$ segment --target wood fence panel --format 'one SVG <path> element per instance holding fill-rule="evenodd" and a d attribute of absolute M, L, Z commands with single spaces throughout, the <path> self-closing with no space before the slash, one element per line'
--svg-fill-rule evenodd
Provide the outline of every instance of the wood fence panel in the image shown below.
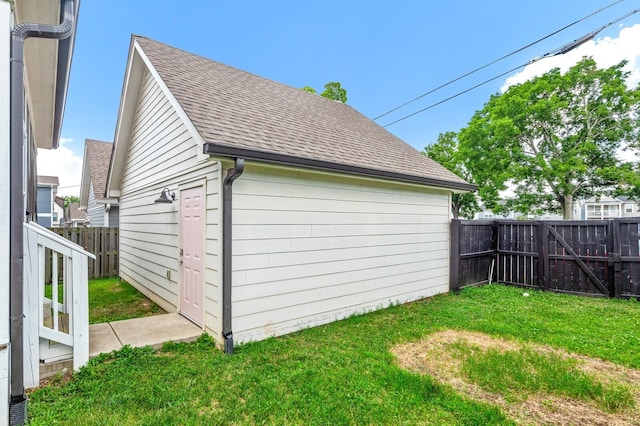
<path fill-rule="evenodd" d="M 593 295 L 602 295 L 609 296 L 611 292 L 608 284 L 609 274 L 608 250 L 611 245 L 609 234 L 609 221 L 558 221 L 545 223 L 551 232 L 550 239 L 554 243 L 549 247 L 548 258 L 550 279 L 547 288 L 554 291 Z"/>
<path fill-rule="evenodd" d="M 452 289 L 458 289 L 466 286 L 485 283 L 492 279 L 506 284 L 524 287 L 534 287 L 556 291 L 594 296 L 621 297 L 640 297 L 640 217 L 596 221 L 523 221 L 507 220 L 453 221 L 452 226 L 451 270 Z"/>
<path fill-rule="evenodd" d="M 88 259 L 88 275 L 90 279 L 106 277 L 118 277 L 118 241 L 119 229 L 111 227 L 88 227 L 70 228 L 62 227 L 60 228 L 48 228 L 53 232 L 81 246 L 86 250 L 96 255 L 96 260 Z M 44 276 L 50 277 L 51 265 L 51 257 L 50 255 L 45 258 L 45 267 L 48 273 Z M 58 262 L 60 269 L 62 262 Z"/>
<path fill-rule="evenodd" d="M 528 287 L 537 286 L 537 271 L 539 268 L 539 254 L 537 250 L 538 242 L 538 226 L 536 222 L 513 222 L 497 222 L 498 244 L 496 248 L 497 257 L 497 280 L 504 283 Z"/>
<path fill-rule="evenodd" d="M 494 279 L 490 277 L 494 260 L 495 243 L 493 223 L 485 221 L 464 221 L 456 219 L 452 221 L 451 250 L 452 257 L 450 278 L 452 283 L 458 283 L 450 288 L 455 291 L 467 286 L 482 284 Z M 457 275 L 457 280 L 454 280 Z"/>
<path fill-rule="evenodd" d="M 640 296 L 640 223 L 631 221 L 623 220 L 621 224 L 619 235 L 620 243 L 620 252 L 618 253 L 620 260 L 620 295 L 626 297 L 635 297 Z"/>

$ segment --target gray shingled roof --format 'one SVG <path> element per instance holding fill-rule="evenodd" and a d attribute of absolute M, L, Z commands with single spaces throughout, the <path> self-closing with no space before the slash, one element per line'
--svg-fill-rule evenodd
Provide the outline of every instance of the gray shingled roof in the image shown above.
<path fill-rule="evenodd" d="M 59 178 L 56 176 L 50 176 L 38 175 L 37 178 L 37 185 L 58 186 L 59 186 Z"/>
<path fill-rule="evenodd" d="M 79 203 L 72 202 L 74 203 L 69 203 L 68 207 L 68 211 L 70 216 L 68 219 L 75 220 L 86 220 L 86 212 L 84 211 L 79 210 Z"/>
<path fill-rule="evenodd" d="M 86 138 L 85 145 L 86 143 L 87 152 L 85 161 L 88 161 L 90 177 L 93 184 L 95 200 L 99 201 L 105 199 L 105 191 L 109 167 L 113 147 L 113 143 L 87 139 Z"/>
<path fill-rule="evenodd" d="M 460 189 L 475 189 L 462 179 L 425 156 L 348 105 L 320 97 L 166 45 L 143 37 L 134 38 L 186 113 L 205 142 L 207 153 L 219 156 L 243 156 L 251 159 L 307 165 L 312 167 L 338 170 Z"/>

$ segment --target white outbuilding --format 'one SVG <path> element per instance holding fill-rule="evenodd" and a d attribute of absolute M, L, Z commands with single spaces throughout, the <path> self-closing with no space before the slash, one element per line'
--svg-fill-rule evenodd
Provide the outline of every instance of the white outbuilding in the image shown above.
<path fill-rule="evenodd" d="M 473 186 L 451 173 L 346 104 L 330 100 L 210 60 L 140 36 L 132 36 L 107 186 L 107 196 L 120 199 L 120 275 L 166 310 L 181 313 L 202 327 L 230 352 L 234 343 L 258 340 L 334 321 L 352 315 L 449 291 L 449 233 L 451 193 L 473 190 Z"/>

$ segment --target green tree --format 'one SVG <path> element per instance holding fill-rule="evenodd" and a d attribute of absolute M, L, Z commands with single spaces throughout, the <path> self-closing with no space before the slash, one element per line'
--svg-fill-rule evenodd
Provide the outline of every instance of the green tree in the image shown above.
<path fill-rule="evenodd" d="M 523 213 L 561 212 L 566 219 L 571 219 L 575 199 L 611 192 L 625 183 L 630 186 L 637 184 L 629 171 L 635 169 L 633 164 L 622 162 L 615 156 L 620 149 L 638 149 L 640 98 L 640 87 L 630 89 L 625 85 L 629 73 L 623 70 L 625 61 L 607 69 L 598 69 L 593 59 L 585 58 L 562 75 L 558 68 L 527 82 L 511 87 L 501 95 L 494 95 L 459 134 L 461 156 L 465 156 L 465 163 L 479 189 L 479 194 L 489 208 L 500 211 L 500 206 L 496 205 L 500 191 L 510 188 L 517 196 L 503 207 Z"/>
<path fill-rule="evenodd" d="M 77 196 L 67 196 L 65 197 L 64 198 L 64 206 L 65 208 L 69 206 L 70 203 L 79 203 L 79 197 Z"/>
<path fill-rule="evenodd" d="M 347 93 L 345 89 L 340 86 L 342 85 L 338 82 L 330 82 L 324 85 L 325 90 L 320 94 L 320 96 L 337 101 L 342 103 L 346 103 L 347 99 Z"/>
<path fill-rule="evenodd" d="M 346 103 L 347 99 L 347 94 L 346 89 L 342 88 L 340 82 L 330 82 L 324 85 L 325 90 L 320 94 L 320 96 L 343 103 Z M 312 94 L 317 94 L 316 90 L 312 87 L 309 86 L 305 86 L 299 89 Z"/>
<path fill-rule="evenodd" d="M 309 86 L 305 86 L 299 89 L 309 93 L 316 94 L 317 94 L 316 90 L 313 88 Z"/>
<path fill-rule="evenodd" d="M 438 135 L 438 141 L 424 148 L 424 154 L 449 170 L 471 183 L 472 181 L 472 176 L 464 164 L 464 159 L 459 150 L 458 141 L 458 136 L 456 132 L 448 132 Z M 459 194 L 453 193 L 451 201 L 453 218 L 463 217 L 471 220 L 475 214 L 480 208 L 476 194 L 471 192 Z"/>

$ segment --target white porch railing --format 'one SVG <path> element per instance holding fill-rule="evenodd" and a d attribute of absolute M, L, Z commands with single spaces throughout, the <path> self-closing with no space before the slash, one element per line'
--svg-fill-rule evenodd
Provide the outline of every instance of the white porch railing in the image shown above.
<path fill-rule="evenodd" d="M 24 367 L 24 383 L 27 388 L 38 386 L 40 377 L 40 364 L 49 348 L 54 348 L 54 356 L 49 356 L 49 360 L 63 359 L 73 357 L 73 369 L 77 370 L 88 362 L 89 356 L 88 280 L 88 257 L 95 258 L 93 254 L 86 251 L 80 246 L 53 233 L 34 222 L 24 224 Z M 49 257 L 51 261 L 50 276 L 45 276 L 45 264 Z M 59 262 L 62 262 L 62 276 L 58 276 Z"/>

